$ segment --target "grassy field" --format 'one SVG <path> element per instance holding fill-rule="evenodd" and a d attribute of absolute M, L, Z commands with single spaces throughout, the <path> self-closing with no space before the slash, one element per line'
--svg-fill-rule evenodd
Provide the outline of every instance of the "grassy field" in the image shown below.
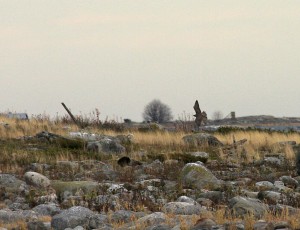
<path fill-rule="evenodd" d="M 213 148 L 206 146 L 196 147 L 187 146 L 182 139 L 185 135 L 192 133 L 159 131 L 151 132 L 141 132 L 136 129 L 128 130 L 123 130 L 119 132 L 106 129 L 100 129 L 93 126 L 85 129 L 85 132 L 115 136 L 121 134 L 132 134 L 134 138 L 134 145 L 127 149 L 127 155 L 137 160 L 151 160 L 162 157 L 163 160 L 172 159 L 173 155 L 194 151 L 208 151 L 217 161 L 223 161 L 228 160 L 228 155 L 225 150 L 227 146 L 232 146 L 234 140 L 238 140 L 247 139 L 244 145 L 237 149 L 238 155 L 232 158 L 238 163 L 248 163 L 254 160 L 263 159 L 265 151 L 271 154 L 283 154 L 289 161 L 294 162 L 295 156 L 293 148 L 288 145 L 282 147 L 278 142 L 295 141 L 300 144 L 300 135 L 296 133 L 265 132 L 254 130 L 245 131 L 241 130 L 237 130 L 225 133 L 216 132 L 212 134 L 221 141 L 226 147 Z M 0 173 L 13 173 L 19 175 L 23 175 L 24 171 L 24 166 L 34 162 L 51 164 L 61 160 L 66 160 L 70 161 L 92 159 L 108 161 L 115 160 L 115 157 L 107 158 L 103 158 L 98 154 L 88 153 L 83 146 L 80 148 L 61 148 L 61 146 L 54 145 L 46 146 L 42 143 L 38 143 L 24 140 L 24 136 L 28 137 L 33 136 L 42 131 L 46 131 L 67 137 L 71 131 L 80 131 L 76 126 L 70 123 L 68 124 L 58 121 L 51 121 L 47 119 L 32 119 L 28 121 L 24 121 L 8 119 L 0 117 Z M 294 228 L 300 227 L 299 220 L 300 218 L 290 217 L 288 213 L 284 212 L 280 216 L 266 213 L 264 220 L 285 220 L 290 222 Z M 224 217 L 225 210 L 221 208 L 216 213 L 215 220 L 220 224 L 230 221 L 237 222 L 236 218 L 228 216 Z M 247 228 L 251 229 L 255 221 L 250 215 L 245 217 Z M 243 151 L 247 152 L 247 160 L 240 158 Z M 146 152 L 148 157 L 143 158 L 137 153 Z M 34 149 L 38 147 L 38 152 Z"/>

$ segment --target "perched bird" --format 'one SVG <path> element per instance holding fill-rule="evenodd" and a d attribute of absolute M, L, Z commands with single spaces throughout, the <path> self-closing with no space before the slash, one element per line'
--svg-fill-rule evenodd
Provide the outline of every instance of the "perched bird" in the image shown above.
<path fill-rule="evenodd" d="M 195 118 L 195 122 L 198 128 L 200 127 L 202 123 L 206 123 L 207 119 L 207 115 L 205 111 L 201 112 L 201 110 L 197 99 L 196 101 L 193 108 L 194 108 L 194 109 L 196 113 L 197 114 L 193 115 Z"/>

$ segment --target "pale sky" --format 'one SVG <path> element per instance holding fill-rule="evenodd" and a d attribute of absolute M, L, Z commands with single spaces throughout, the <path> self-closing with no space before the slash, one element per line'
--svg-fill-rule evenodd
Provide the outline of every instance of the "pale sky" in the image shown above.
<path fill-rule="evenodd" d="M 193 114 L 193 103 L 198 99 L 201 109 L 206 111 L 210 118 L 215 111 L 221 111 L 225 116 L 234 110 L 237 116 L 256 115 L 293 116 L 300 117 L 299 99 L 300 95 L 300 0 L 131 0 L 0 0 L 0 84 L 1 112 L 9 111 L 26 112 L 30 115 L 45 112 L 53 116 L 57 113 L 61 115 L 66 113 L 60 103 L 64 101 L 74 114 L 88 113 L 97 108 L 101 111 L 100 118 L 129 118 L 136 121 L 142 121 L 142 114 L 145 104 L 156 98 L 169 105 L 172 110 L 175 119 L 184 112 Z"/>

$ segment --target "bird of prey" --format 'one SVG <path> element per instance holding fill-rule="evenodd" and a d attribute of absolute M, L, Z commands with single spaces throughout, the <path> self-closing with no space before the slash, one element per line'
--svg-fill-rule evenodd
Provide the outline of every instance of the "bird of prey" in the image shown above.
<path fill-rule="evenodd" d="M 195 118 L 195 122 L 198 128 L 200 127 L 202 122 L 205 123 L 206 123 L 207 119 L 207 115 L 205 111 L 201 112 L 201 110 L 197 99 L 196 101 L 193 108 L 194 108 L 194 109 L 196 113 L 197 114 L 193 115 Z"/>

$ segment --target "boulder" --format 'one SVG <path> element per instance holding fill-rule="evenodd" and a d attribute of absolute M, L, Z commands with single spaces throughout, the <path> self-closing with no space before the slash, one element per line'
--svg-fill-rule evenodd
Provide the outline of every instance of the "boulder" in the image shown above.
<path fill-rule="evenodd" d="M 88 142 L 87 146 L 87 150 L 90 151 L 94 151 L 94 152 L 110 154 L 111 153 L 119 153 L 117 154 L 124 153 L 126 150 L 124 146 L 123 146 L 117 141 L 112 138 L 109 138 L 107 137 L 97 141 Z"/>
<path fill-rule="evenodd" d="M 256 230 L 272 230 L 274 229 L 274 225 L 270 222 L 268 222 L 264 220 L 259 220 L 254 224 L 253 229 Z"/>
<path fill-rule="evenodd" d="M 282 176 L 279 178 L 284 184 L 284 185 L 290 188 L 294 188 L 298 187 L 299 184 L 298 181 L 290 176 Z"/>
<path fill-rule="evenodd" d="M 89 228 L 92 229 L 100 229 L 98 228 L 104 227 L 106 230 L 106 227 L 110 227 L 108 225 L 108 217 L 106 215 L 102 214 L 94 214 L 96 215 L 91 216 L 89 220 Z"/>
<path fill-rule="evenodd" d="M 53 216 L 60 213 L 61 211 L 61 210 L 58 206 L 57 204 L 53 203 L 49 203 L 47 204 L 42 204 L 35 206 L 32 210 L 36 212 L 37 213 L 38 213 L 43 216 Z"/>
<path fill-rule="evenodd" d="M 278 192 L 272 191 L 262 191 L 258 193 L 258 199 L 262 200 L 263 201 L 268 201 L 266 202 L 271 203 L 276 204 L 281 198 L 282 200 L 282 194 Z"/>
<path fill-rule="evenodd" d="M 255 186 L 260 190 L 271 190 L 275 188 L 273 183 L 272 183 L 268 181 L 258 181 L 260 182 L 256 182 Z"/>
<path fill-rule="evenodd" d="M 16 211 L 6 210 L 0 210 L 0 223 L 14 223 L 20 221 L 27 221 L 34 220 L 38 218 L 39 214 L 33 211 L 29 210 L 20 210 Z"/>
<path fill-rule="evenodd" d="M 33 221 L 31 221 L 27 223 L 27 229 L 30 230 L 51 230 L 51 222 L 46 222 L 35 220 Z"/>
<path fill-rule="evenodd" d="M 167 217 L 164 213 L 160 212 L 155 212 L 138 219 L 136 222 L 138 225 L 143 226 L 149 226 L 158 225 L 166 222 L 167 221 Z"/>
<path fill-rule="evenodd" d="M 59 230 L 67 228 L 74 228 L 78 226 L 88 227 L 89 223 L 89 218 L 95 214 L 90 210 L 90 209 L 79 206 L 75 206 L 63 211 L 57 215 L 53 216 L 51 223 L 51 227 L 56 230 Z"/>
<path fill-rule="evenodd" d="M 238 196 L 236 196 L 229 201 L 229 206 L 232 211 L 233 215 L 237 216 L 238 217 L 242 217 L 248 214 L 252 214 L 257 218 L 259 218 L 263 216 L 269 209 L 268 205 L 267 205 L 263 203 L 259 200 L 257 199 L 249 198 Z"/>
<path fill-rule="evenodd" d="M 25 182 L 29 185 L 31 185 L 37 187 L 45 188 L 49 186 L 50 184 L 50 180 L 45 176 L 39 173 L 35 172 L 26 172 L 24 175 Z"/>
<path fill-rule="evenodd" d="M 191 230 L 208 229 L 215 229 L 214 227 L 217 227 L 217 224 L 216 222 L 209 218 L 200 218 L 196 223 L 191 229 Z M 215 228 L 217 229 L 219 228 Z"/>
<path fill-rule="evenodd" d="M 282 166 L 283 164 L 282 160 L 276 157 L 265 157 L 264 160 L 264 164 L 268 166 L 272 166 L 274 167 L 278 166 Z"/>
<path fill-rule="evenodd" d="M 222 181 L 218 180 L 212 173 L 209 169 L 206 168 L 202 162 L 197 162 L 195 163 L 189 163 L 184 166 L 181 172 L 181 180 L 184 186 L 189 187 L 201 189 L 204 188 L 208 188 L 213 190 L 216 189 L 220 188 Z"/>
<path fill-rule="evenodd" d="M 9 174 L 0 174 L 0 185 L 4 187 L 6 192 L 16 193 L 18 191 L 21 184 L 24 183 L 24 182 L 18 179 L 13 175 Z"/>
<path fill-rule="evenodd" d="M 192 204 L 195 204 L 193 205 L 197 204 L 197 202 L 191 198 L 186 196 L 180 196 L 177 200 L 177 202 L 184 202 Z"/>
<path fill-rule="evenodd" d="M 63 181 L 55 180 L 51 182 L 51 186 L 55 189 L 59 197 L 62 198 L 62 194 L 69 191 L 70 195 L 74 195 L 77 191 L 81 190 L 86 194 L 97 190 L 99 186 L 100 185 L 96 182 L 90 181 Z"/>
<path fill-rule="evenodd" d="M 183 137 L 183 140 L 186 144 L 194 146 L 201 146 L 205 145 L 210 146 L 223 146 L 223 142 L 222 144 L 217 138 L 210 134 L 204 133 L 197 133 L 195 134 L 187 135 Z"/>
<path fill-rule="evenodd" d="M 185 202 L 170 202 L 166 204 L 165 204 L 163 208 L 162 209 L 164 213 L 179 215 L 194 215 L 207 214 L 208 212 L 206 209 L 201 207 L 201 205 L 197 204 L 193 204 Z"/>
<path fill-rule="evenodd" d="M 220 191 L 205 191 L 207 192 L 200 193 L 199 196 L 201 198 L 205 198 L 210 200 L 214 203 L 217 204 L 222 203 L 220 202 L 224 200 L 224 194 Z"/>
<path fill-rule="evenodd" d="M 187 154 L 189 155 L 195 159 L 195 161 L 200 161 L 205 163 L 205 161 L 206 163 L 209 157 L 209 153 L 203 152 L 192 152 Z"/>
<path fill-rule="evenodd" d="M 112 222 L 125 223 L 132 221 L 133 219 L 137 219 L 142 217 L 145 216 L 145 213 L 140 212 L 136 212 L 128 210 L 117 210 L 119 211 L 115 211 L 111 216 L 111 220 Z"/>

